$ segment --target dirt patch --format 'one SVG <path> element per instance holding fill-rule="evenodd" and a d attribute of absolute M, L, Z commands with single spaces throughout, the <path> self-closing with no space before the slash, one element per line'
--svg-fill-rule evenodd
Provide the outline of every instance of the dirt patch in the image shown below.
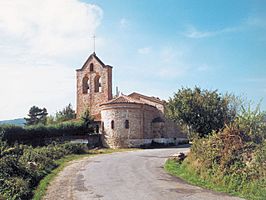
<path fill-rule="evenodd" d="M 89 162 L 88 159 L 90 158 L 84 158 L 84 159 L 76 161 L 72 161 L 69 166 L 65 167 L 63 171 L 61 171 L 58 175 L 50 184 L 47 189 L 46 195 L 45 195 L 43 199 L 46 200 L 59 200 L 64 199 L 73 200 L 73 191 L 79 189 L 77 190 L 84 191 L 88 191 L 88 190 L 84 185 L 84 176 L 78 173 L 83 170 L 85 165 Z"/>

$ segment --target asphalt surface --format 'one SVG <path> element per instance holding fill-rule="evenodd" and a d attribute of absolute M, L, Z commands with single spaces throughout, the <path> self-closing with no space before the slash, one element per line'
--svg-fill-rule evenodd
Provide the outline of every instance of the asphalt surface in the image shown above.
<path fill-rule="evenodd" d="M 163 168 L 164 163 L 168 157 L 179 152 L 186 152 L 189 148 L 173 148 L 169 149 L 155 149 L 116 153 L 97 156 L 76 161 L 64 169 L 48 188 L 47 194 L 44 199 L 51 200 L 57 199 L 84 200 L 236 200 L 241 198 L 228 196 L 228 195 L 211 191 L 187 184 L 183 181 L 166 173 Z"/>

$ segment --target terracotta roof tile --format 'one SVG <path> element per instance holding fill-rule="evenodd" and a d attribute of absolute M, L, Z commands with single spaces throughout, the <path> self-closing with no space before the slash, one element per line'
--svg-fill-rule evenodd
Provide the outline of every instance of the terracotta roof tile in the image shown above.
<path fill-rule="evenodd" d="M 109 104 L 124 103 L 133 103 L 142 104 L 146 104 L 146 103 L 140 100 L 124 95 L 122 95 L 118 97 L 107 102 L 101 105 Z"/>
<path fill-rule="evenodd" d="M 157 97 L 152 97 L 148 96 L 135 92 L 132 93 L 128 95 L 129 97 L 138 96 L 138 98 L 141 98 L 149 100 L 155 102 L 162 104 L 164 104 L 164 101 Z"/>

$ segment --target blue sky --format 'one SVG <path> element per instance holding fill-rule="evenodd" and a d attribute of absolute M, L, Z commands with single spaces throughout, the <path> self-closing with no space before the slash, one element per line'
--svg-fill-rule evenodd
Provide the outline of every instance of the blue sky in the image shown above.
<path fill-rule="evenodd" d="M 104 63 L 114 66 L 113 71 L 113 87 L 118 86 L 120 91 L 126 94 L 136 91 L 148 95 L 157 96 L 166 100 L 181 87 L 192 87 L 196 85 L 208 89 L 217 89 L 221 92 L 230 92 L 244 97 L 257 103 L 262 99 L 262 109 L 266 110 L 266 1 L 203 0 L 199 1 L 161 0 L 108 0 L 86 1 L 70 0 L 40 1 L 28 0 L 21 3 L 0 2 L 0 9 L 0 82 L 1 97 L 0 120 L 25 116 L 31 106 L 35 105 L 48 108 L 48 113 L 53 113 L 57 110 L 61 109 L 70 102 L 75 106 L 75 69 L 80 68 L 93 49 L 92 35 L 96 34 L 96 53 Z"/>
<path fill-rule="evenodd" d="M 117 1 L 95 1 L 104 11 L 102 24 L 97 31 L 97 35 L 109 39 L 111 48 L 100 49 L 96 50 L 97 54 L 105 60 L 114 65 L 114 83 L 123 91 L 128 92 L 135 90 L 151 95 L 155 95 L 166 99 L 182 86 L 192 87 L 199 84 L 202 88 L 217 89 L 222 92 L 232 92 L 257 102 L 266 96 L 266 1 L 177 1 L 173 0 L 167 1 L 134 1 Z M 261 107 L 266 108 L 264 99 Z"/>

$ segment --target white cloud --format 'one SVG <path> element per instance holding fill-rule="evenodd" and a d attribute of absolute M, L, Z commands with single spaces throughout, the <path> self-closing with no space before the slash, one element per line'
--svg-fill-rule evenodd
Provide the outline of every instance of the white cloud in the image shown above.
<path fill-rule="evenodd" d="M 185 37 L 197 39 L 199 38 L 203 38 L 215 36 L 226 33 L 235 32 L 240 30 L 240 27 L 229 27 L 222 29 L 211 31 L 201 31 L 195 28 L 194 26 L 190 25 L 188 27 L 187 25 L 187 30 L 184 34 Z"/>
<path fill-rule="evenodd" d="M 138 50 L 139 55 L 140 54 L 145 54 L 143 55 L 148 54 L 151 52 L 151 48 L 149 47 L 144 47 L 139 49 Z"/>
<path fill-rule="evenodd" d="M 12 47 L 16 48 L 19 46 L 25 48 L 26 52 L 24 50 L 23 54 L 30 54 L 34 56 L 64 56 L 67 54 L 73 54 L 73 52 L 78 52 L 87 48 L 88 42 L 90 40 L 90 36 L 94 34 L 96 29 L 100 22 L 102 15 L 102 11 L 98 6 L 90 4 L 82 3 L 76 0 L 48 0 L 44 1 L 38 0 L 27 0 L 23 1 L 17 0 L 12 1 L 1 1 L 0 6 L 0 36 L 2 43 L 7 43 Z"/>
<path fill-rule="evenodd" d="M 0 64 L 0 78 L 1 82 L 0 87 L 1 94 L 0 105 L 0 119 L 6 119 L 25 116 L 31 106 L 35 105 L 48 108 L 49 113 L 62 108 L 70 102 L 73 104 L 75 97 L 75 71 L 68 66 L 62 66 L 58 64 L 53 66 L 25 66 L 23 67 L 14 65 L 6 67 Z"/>
<path fill-rule="evenodd" d="M 53 112 L 65 106 L 70 102 L 74 105 L 75 97 L 75 70 L 73 60 L 92 51 L 92 41 L 91 36 L 95 33 L 98 26 L 100 25 L 103 12 L 100 7 L 95 5 L 81 2 L 77 0 L 48 0 L 44 1 L 38 0 L 13 0 L 11 1 L 0 1 L 0 52 L 1 56 L 0 63 L 0 89 L 1 93 L 0 104 L 0 120 L 25 116 L 30 106 L 35 105 L 48 108 L 48 111 Z M 100 38 L 98 38 L 101 44 L 104 41 Z"/>

